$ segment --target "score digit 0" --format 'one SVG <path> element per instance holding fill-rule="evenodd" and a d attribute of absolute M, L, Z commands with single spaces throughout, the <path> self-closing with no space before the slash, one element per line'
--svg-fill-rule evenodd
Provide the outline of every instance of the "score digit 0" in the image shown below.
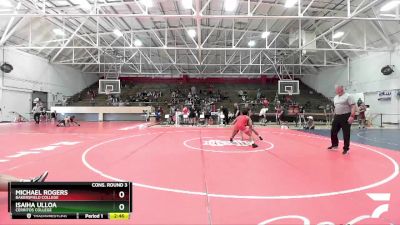
<path fill-rule="evenodd" d="M 125 193 L 122 191 L 120 191 L 119 194 L 119 196 L 121 199 L 125 197 Z"/>

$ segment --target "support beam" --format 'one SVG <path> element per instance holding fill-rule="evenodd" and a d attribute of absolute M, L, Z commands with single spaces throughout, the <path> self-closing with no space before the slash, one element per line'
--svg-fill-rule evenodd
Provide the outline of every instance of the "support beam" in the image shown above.
<path fill-rule="evenodd" d="M 15 32 L 23 22 L 25 19 L 26 18 L 21 18 L 20 20 L 16 22 L 10 30 L 10 28 L 13 22 L 13 18 L 11 19 L 10 19 L 9 23 L 7 27 L 7 28 L 3 34 L 2 38 L 0 40 L 0 46 L 4 45 L 7 41 Z"/>
<path fill-rule="evenodd" d="M 6 29 L 3 34 L 3 35 L 0 40 L 0 46 L 2 46 L 16 30 L 21 23 L 24 19 L 24 18 L 19 19 L 15 25 L 14 25 L 12 29 L 11 28 L 11 26 L 13 25 L 14 21 L 17 18 L 14 16 L 12 16 L 9 21 L 7 25 Z M 16 15 L 16 11 L 20 9 L 22 4 L 19 2 L 15 9 L 16 10 L 15 13 Z M 11 30 L 10 32 L 10 28 Z"/>
<path fill-rule="evenodd" d="M 385 42 L 389 48 L 393 48 L 393 45 L 388 36 L 384 34 L 382 30 L 380 30 L 380 28 L 373 22 L 375 21 L 370 21 L 370 23 L 375 30 Z"/>
<path fill-rule="evenodd" d="M 55 54 L 51 60 L 51 62 L 54 62 L 55 60 L 61 53 L 64 49 L 64 48 L 68 46 L 68 44 L 72 41 L 75 36 L 83 26 L 89 19 L 90 18 L 86 18 L 76 29 L 68 39 L 63 45 L 61 49 Z M 92 13 L 96 10 L 92 10 L 91 13 Z"/>
<path fill-rule="evenodd" d="M 303 17 L 305 13 L 305 12 L 309 9 L 315 0 L 311 0 L 311 1 L 301 14 Z"/>
<path fill-rule="evenodd" d="M 254 14 L 260 5 L 261 5 L 262 1 L 263 0 L 259 0 L 257 4 L 253 9 L 254 10 L 252 10 L 250 15 L 254 15 Z"/>
<path fill-rule="evenodd" d="M 197 37 L 198 55 L 198 61 L 202 61 L 202 53 L 201 49 L 202 41 L 201 24 L 202 19 L 201 18 L 201 1 L 199 0 L 195 0 L 196 7 L 195 12 L 196 16 L 197 32 Z"/>
<path fill-rule="evenodd" d="M 254 15 L 250 16 L 246 15 L 200 15 L 201 19 L 263 19 L 290 20 L 324 20 L 328 21 L 337 20 L 361 20 L 384 21 L 400 21 L 400 18 L 396 17 L 378 17 L 374 18 L 368 17 L 358 17 L 354 15 L 349 17 L 337 16 L 297 16 L 299 15 L 292 16 L 266 15 L 268 16 L 260 15 Z M 83 18 L 96 17 L 103 17 L 108 18 L 112 17 L 119 18 L 154 18 L 173 19 L 171 18 L 180 19 L 196 19 L 196 16 L 188 14 L 184 15 L 174 15 L 166 14 L 168 15 L 154 14 L 128 14 L 124 13 L 118 14 L 114 13 L 90 14 L 83 14 L 75 13 L 77 14 L 53 13 L 46 13 L 45 15 L 41 14 L 23 13 L 13 14 L 6 13 L 0 14 L 0 18 L 3 17 L 9 17 L 13 16 L 18 17 L 29 17 L 62 18 L 74 18 L 79 17 Z M 368 8 L 375 4 L 377 2 L 373 2 L 374 4 L 371 3 L 362 9 L 358 10 L 355 14 L 359 15 L 358 14 Z"/>
<path fill-rule="evenodd" d="M 323 38 L 328 45 L 332 48 L 334 52 L 340 59 L 345 65 L 347 62 L 339 52 L 335 49 L 334 45 L 330 43 L 328 39 L 324 36 L 323 37 Z"/>
<path fill-rule="evenodd" d="M 2 48 L 7 49 L 12 49 L 27 50 L 31 49 L 35 50 L 42 49 L 87 49 L 101 49 L 105 50 L 110 49 L 137 49 L 142 50 L 146 49 L 151 50 L 198 50 L 198 47 L 186 47 L 180 46 L 163 48 L 165 47 L 151 47 L 143 46 L 139 47 L 133 46 L 120 46 L 122 45 L 114 46 L 104 46 L 106 45 L 98 46 L 65 46 L 67 47 L 59 46 L 20 46 L 22 45 L 10 46 L 9 45 Z M 248 50 L 246 51 L 255 50 L 269 50 L 286 51 L 296 53 L 304 49 L 304 48 L 293 47 L 293 48 L 289 47 L 285 48 L 276 47 L 267 49 L 263 48 L 258 48 L 238 47 L 234 48 L 216 47 L 201 47 L 200 49 L 204 51 L 208 51 L 212 50 L 217 51 L 225 51 Z M 306 50 L 314 51 L 338 51 L 361 52 L 389 52 L 393 50 L 386 48 L 376 48 L 370 47 L 366 49 L 360 48 L 338 48 L 334 49 L 330 48 L 310 48 Z"/>
<path fill-rule="evenodd" d="M 291 57 L 294 54 L 298 52 L 303 50 L 306 47 L 315 41 L 316 41 L 333 31 L 337 28 L 341 27 L 345 25 L 351 21 L 352 20 L 344 20 L 336 24 L 324 32 L 320 34 L 315 38 L 304 45 L 297 51 L 289 55 L 287 58 Z M 366 10 L 368 10 L 380 1 L 381 0 L 373 0 L 373 1 L 356 12 L 350 15 L 349 19 L 353 19 L 359 14 L 365 11 Z"/>

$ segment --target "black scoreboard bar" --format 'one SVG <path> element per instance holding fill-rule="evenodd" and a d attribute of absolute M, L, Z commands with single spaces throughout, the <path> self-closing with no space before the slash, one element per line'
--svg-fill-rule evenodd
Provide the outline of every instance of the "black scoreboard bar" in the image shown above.
<path fill-rule="evenodd" d="M 120 220 L 129 219 L 132 212 L 132 182 L 46 182 L 40 183 L 18 182 L 11 182 L 8 186 L 9 197 L 8 206 L 8 210 L 13 219 L 111 219 Z"/>

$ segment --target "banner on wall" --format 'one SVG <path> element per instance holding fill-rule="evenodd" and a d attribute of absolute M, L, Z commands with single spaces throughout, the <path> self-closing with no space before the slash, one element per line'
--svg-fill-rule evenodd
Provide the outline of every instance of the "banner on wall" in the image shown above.
<path fill-rule="evenodd" d="M 390 101 L 392 97 L 392 91 L 379 91 L 378 94 L 378 100 L 381 101 Z"/>

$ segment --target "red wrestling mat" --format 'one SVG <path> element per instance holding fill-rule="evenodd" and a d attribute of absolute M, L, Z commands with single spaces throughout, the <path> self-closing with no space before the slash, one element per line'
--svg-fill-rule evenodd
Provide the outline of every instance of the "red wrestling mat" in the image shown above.
<path fill-rule="evenodd" d="M 78 220 L 71 221 L 27 220 L 10 220 L 7 211 L 7 193 L 0 194 L 0 224 L 184 224 L 392 224 L 400 223 L 400 180 L 398 176 L 400 156 L 398 152 L 352 143 L 349 155 L 342 156 L 341 151 L 329 151 L 325 148 L 330 145 L 330 140 L 323 137 L 290 130 L 284 130 L 269 128 L 258 128 L 265 140 L 256 142 L 260 146 L 254 149 L 249 146 L 249 142 L 237 139 L 232 143 L 228 142 L 231 132 L 231 128 L 145 128 L 141 124 L 127 123 L 83 123 L 81 127 L 58 128 L 53 125 L 13 124 L 0 126 L 0 138 L 2 145 L 0 152 L 0 172 L 21 177 L 35 176 L 45 170 L 49 171 L 48 181 L 118 181 L 125 180 L 134 182 L 133 212 L 131 220 L 122 222 Z"/>

